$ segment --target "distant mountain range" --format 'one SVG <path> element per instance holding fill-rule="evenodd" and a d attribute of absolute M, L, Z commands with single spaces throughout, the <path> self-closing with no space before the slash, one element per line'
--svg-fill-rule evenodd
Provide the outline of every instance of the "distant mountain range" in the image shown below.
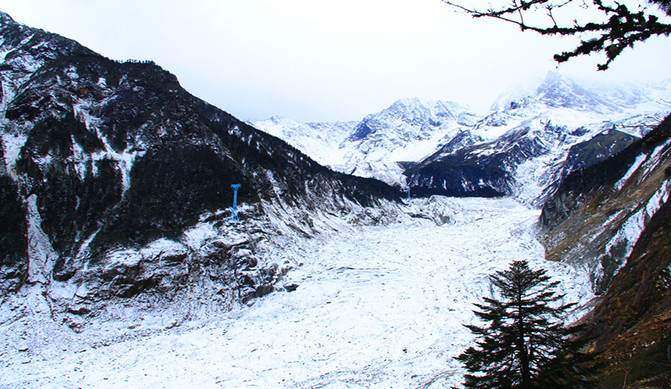
<path fill-rule="evenodd" d="M 476 114 L 454 102 L 401 99 L 379 113 L 368 115 L 361 122 L 339 123 L 303 124 L 287 119 L 275 118 L 251 123 L 257 128 L 284 139 L 316 160 L 342 172 L 383 180 L 389 184 L 408 188 L 418 196 L 437 194 L 453 196 L 491 196 L 514 195 L 526 201 L 541 205 L 543 194 L 562 169 L 572 147 L 603 133 L 625 133 L 632 137 L 640 137 L 649 131 L 671 110 L 671 82 L 653 87 L 628 85 L 624 86 L 579 83 L 552 71 L 538 87 L 530 91 L 521 91 L 502 97 L 494 103 L 489 114 Z M 619 146 L 609 151 L 606 139 L 601 139 L 604 149 L 603 158 L 623 145 L 624 138 L 614 135 Z"/>

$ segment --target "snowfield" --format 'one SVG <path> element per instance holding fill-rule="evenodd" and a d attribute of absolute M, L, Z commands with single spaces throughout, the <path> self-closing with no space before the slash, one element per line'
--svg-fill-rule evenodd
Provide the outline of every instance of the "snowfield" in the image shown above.
<path fill-rule="evenodd" d="M 560 282 L 567 301 L 580 302 L 573 316 L 574 320 L 586 310 L 593 297 L 588 275 L 569 266 L 545 261 L 542 247 L 535 239 L 535 225 L 540 213 L 511 199 L 457 199 L 437 197 L 412 201 L 397 222 L 379 226 L 347 226 L 285 248 L 299 254 L 303 261 L 280 282 L 283 289 L 226 313 L 184 322 L 169 319 L 169 311 L 154 331 L 139 332 L 136 336 L 120 336 L 101 342 L 94 331 L 75 332 L 53 322 L 37 288 L 24 294 L 33 307 L 33 315 L 0 322 L 0 387 L 27 387 L 248 388 L 447 388 L 461 384 L 463 370 L 455 359 L 472 341 L 471 333 L 461 324 L 474 322 L 473 303 L 490 294 L 488 275 L 508 267 L 510 261 L 527 259 L 533 268 L 543 267 Z M 12 339 L 33 339 L 36 332 L 46 341 L 17 342 Z M 4 319 L 11 306 L 4 304 Z"/>

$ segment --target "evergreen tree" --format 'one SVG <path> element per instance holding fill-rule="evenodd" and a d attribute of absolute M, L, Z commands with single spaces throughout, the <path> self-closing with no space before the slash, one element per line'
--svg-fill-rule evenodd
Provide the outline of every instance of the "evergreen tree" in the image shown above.
<path fill-rule="evenodd" d="M 577 350 L 585 343 L 572 340 L 579 327 L 565 328 L 562 318 L 574 304 L 559 304 L 564 294 L 557 294 L 554 290 L 558 282 L 552 282 L 544 270 L 531 270 L 526 261 L 515 261 L 508 270 L 497 272 L 489 278 L 497 293 L 493 298 L 484 298 L 484 303 L 475 305 L 479 309 L 473 312 L 484 322 L 485 326 L 466 325 L 477 337 L 476 346 L 470 347 L 455 359 L 461 361 L 469 372 L 465 377 L 465 386 L 469 388 L 531 388 L 541 384 L 558 385 L 562 387 L 585 387 L 589 383 L 581 370 L 577 368 L 576 361 L 581 362 L 586 355 Z"/>

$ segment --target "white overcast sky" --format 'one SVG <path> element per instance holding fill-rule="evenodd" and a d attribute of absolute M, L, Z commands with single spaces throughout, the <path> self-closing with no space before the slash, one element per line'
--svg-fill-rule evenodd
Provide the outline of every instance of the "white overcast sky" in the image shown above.
<path fill-rule="evenodd" d="M 454 100 L 477 110 L 487 109 L 498 95 L 516 86 L 537 81 L 552 69 L 573 77 L 614 81 L 656 82 L 671 77 L 671 40 L 667 38 L 652 39 L 621 56 L 607 72 L 596 72 L 596 65 L 602 58 L 583 58 L 558 67 L 551 58 L 554 53 L 574 48 L 575 38 L 551 38 L 521 31 L 513 25 L 492 20 L 475 20 L 450 8 L 439 0 L 156 0 L 0 0 L 0 10 L 8 13 L 18 22 L 66 36 L 109 58 L 152 60 L 178 77 L 182 85 L 193 94 L 244 120 L 264 119 L 274 115 L 289 117 L 299 121 L 359 120 L 365 115 L 385 108 L 398 98 L 411 97 Z"/>

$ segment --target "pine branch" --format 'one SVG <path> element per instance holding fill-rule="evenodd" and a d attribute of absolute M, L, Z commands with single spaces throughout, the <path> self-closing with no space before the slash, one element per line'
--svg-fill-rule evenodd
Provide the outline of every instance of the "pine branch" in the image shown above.
<path fill-rule="evenodd" d="M 606 20 L 602 22 L 589 22 L 581 24 L 576 21 L 571 25 L 560 26 L 552 11 L 566 6 L 576 0 L 547 0 L 513 1 L 512 5 L 497 10 L 491 9 L 483 11 L 467 7 L 449 0 L 441 0 L 446 4 L 462 11 L 476 18 L 488 17 L 514 24 L 524 31 L 530 30 L 543 35 L 581 36 L 587 34 L 592 36 L 587 39 L 582 39 L 579 45 L 573 50 L 560 53 L 554 55 L 554 59 L 558 64 L 579 56 L 602 52 L 606 54 L 606 61 L 597 65 L 597 70 L 606 70 L 615 59 L 627 48 L 632 48 L 636 42 L 642 42 L 653 36 L 661 35 L 666 36 L 671 35 L 671 23 L 661 23 L 655 15 L 649 14 L 646 7 L 638 12 L 631 12 L 626 5 L 615 2 L 615 5 L 607 5 L 601 0 L 593 0 L 593 7 L 605 16 Z M 549 26 L 531 25 L 525 22 L 524 13 L 529 12 L 535 12 L 544 9 L 548 16 Z M 671 6 L 664 1 L 658 0 L 651 1 L 659 6 L 671 17 Z M 585 9 L 590 7 L 584 3 Z"/>

